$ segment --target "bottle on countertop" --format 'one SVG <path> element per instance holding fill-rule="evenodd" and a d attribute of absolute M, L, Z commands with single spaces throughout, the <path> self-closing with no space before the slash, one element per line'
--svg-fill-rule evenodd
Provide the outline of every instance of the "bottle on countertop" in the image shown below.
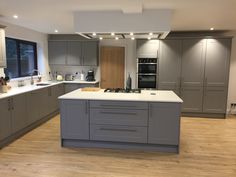
<path fill-rule="evenodd" d="M 131 90 L 132 88 L 132 79 L 130 75 L 130 73 L 129 73 L 126 83 L 126 90 Z"/>

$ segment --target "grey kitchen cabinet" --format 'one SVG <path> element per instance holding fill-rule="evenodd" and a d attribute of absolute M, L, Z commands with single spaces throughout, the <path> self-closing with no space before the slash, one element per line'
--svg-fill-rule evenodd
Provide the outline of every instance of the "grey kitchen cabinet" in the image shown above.
<path fill-rule="evenodd" d="M 16 132 L 19 131 L 27 126 L 27 114 L 26 110 L 27 110 L 26 98 L 26 94 L 22 94 L 0 100 L 0 110 L 1 114 L 0 123 L 0 140 L 2 140 L 6 138 Z"/>
<path fill-rule="evenodd" d="M 35 122 L 41 118 L 40 115 L 41 117 L 41 104 L 42 106 L 41 101 L 41 95 L 39 91 L 40 90 L 35 90 L 37 91 L 34 91 L 27 93 L 27 106 L 28 120 L 28 124 L 31 124 Z"/>
<path fill-rule="evenodd" d="M 67 58 L 67 65 L 82 65 L 83 58 L 82 53 L 82 42 L 80 41 L 68 41 L 68 45 Z"/>
<path fill-rule="evenodd" d="M 181 81 L 181 86 L 203 86 L 204 74 L 205 57 L 206 41 L 205 39 L 186 39 L 184 40 L 183 41 L 183 47 L 182 62 Z"/>
<path fill-rule="evenodd" d="M 181 104 L 177 103 L 149 103 L 149 118 L 148 139 L 148 143 L 151 144 L 175 145 L 178 145 L 179 143 L 180 121 L 180 111 Z"/>
<path fill-rule="evenodd" d="M 5 33 L 4 29 L 1 29 L 0 27 L 0 68 L 2 68 L 6 67 L 6 56 L 5 41 Z"/>
<path fill-rule="evenodd" d="M 60 65 L 66 65 L 67 53 L 67 42 L 65 41 L 50 41 L 49 40 L 48 45 L 49 51 L 48 49 L 49 57 L 49 64 Z"/>
<path fill-rule="evenodd" d="M 61 133 L 62 138 L 69 139 L 79 139 L 88 140 L 89 138 L 89 104 L 87 100 L 68 100 L 61 102 L 61 125 L 62 135 Z"/>
<path fill-rule="evenodd" d="M 203 108 L 203 112 L 208 113 L 221 113 L 225 114 L 226 113 L 227 97 L 227 87 L 218 87 L 212 86 L 214 87 L 205 87 L 204 90 Z"/>
<path fill-rule="evenodd" d="M 68 93 L 75 90 L 80 88 L 80 85 L 75 83 L 66 83 L 65 86 L 65 93 Z"/>
<path fill-rule="evenodd" d="M 64 84 L 59 84 L 51 87 L 52 103 L 52 107 L 51 105 L 52 109 L 51 107 L 52 112 L 53 112 L 59 109 L 59 102 L 58 97 L 64 94 L 65 92 L 64 88 Z"/>
<path fill-rule="evenodd" d="M 0 99 L 0 114 L 1 112 L 0 121 L 0 140 L 2 140 L 11 135 L 11 110 L 10 112 L 11 108 L 11 100 L 10 98 L 6 98 L 4 99 Z"/>
<path fill-rule="evenodd" d="M 83 42 L 82 49 L 83 58 L 82 62 L 83 61 L 82 65 L 87 66 L 97 66 L 98 64 L 98 42 L 96 41 L 85 41 L 87 42 Z"/>
<path fill-rule="evenodd" d="M 158 40 L 145 40 L 141 39 L 143 40 L 137 40 L 137 58 L 157 58 L 158 54 L 159 42 Z"/>
<path fill-rule="evenodd" d="M 18 131 L 19 131 L 24 128 L 28 125 L 27 108 L 27 98 L 26 94 L 19 94 L 21 95 L 17 95 L 11 98 L 12 100 L 11 106 L 12 108 L 12 132 L 14 133 Z"/>
<path fill-rule="evenodd" d="M 58 65 L 64 65 L 83 66 L 97 66 L 98 64 L 98 41 L 49 41 L 49 64 Z"/>
<path fill-rule="evenodd" d="M 183 100 L 184 101 L 182 105 L 182 112 L 193 112 L 191 113 L 198 112 L 202 112 L 203 93 L 203 87 L 199 87 L 195 86 L 196 87 L 182 87 L 181 90 L 181 97 Z"/>
<path fill-rule="evenodd" d="M 176 40 L 161 40 L 160 43 L 159 62 L 159 86 L 158 88 L 162 90 L 173 90 L 178 96 L 180 93 L 180 84 L 181 70 L 181 66 L 182 46 L 182 40 L 178 40 L 174 39 Z"/>
<path fill-rule="evenodd" d="M 231 39 L 207 39 L 206 61 L 205 68 L 205 85 L 203 86 L 210 87 L 208 86 L 226 87 L 228 86 L 229 68 L 230 59 L 230 55 Z"/>

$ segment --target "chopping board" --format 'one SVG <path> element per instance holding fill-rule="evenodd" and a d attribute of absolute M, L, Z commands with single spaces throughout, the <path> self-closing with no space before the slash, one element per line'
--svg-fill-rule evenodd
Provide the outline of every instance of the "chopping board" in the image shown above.
<path fill-rule="evenodd" d="M 80 89 L 82 90 L 80 91 L 89 91 L 96 92 L 102 89 L 98 88 L 99 87 L 85 87 Z"/>

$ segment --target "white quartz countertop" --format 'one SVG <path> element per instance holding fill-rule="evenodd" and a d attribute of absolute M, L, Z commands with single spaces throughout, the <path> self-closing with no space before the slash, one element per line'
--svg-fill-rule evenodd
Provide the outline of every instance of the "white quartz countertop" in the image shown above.
<path fill-rule="evenodd" d="M 55 82 L 51 81 L 41 82 L 42 83 L 47 83 L 51 85 L 40 86 L 36 86 L 37 83 L 33 84 L 35 85 L 30 85 L 19 87 L 15 87 L 11 89 L 6 93 L 0 93 L 0 99 L 1 99 L 17 95 L 24 93 L 29 92 L 36 90 L 39 90 L 40 89 L 49 87 L 63 83 L 68 83 L 72 84 L 70 83 L 79 84 L 95 84 L 100 82 L 98 81 L 89 82 L 87 81 L 82 81 L 77 80 L 73 81 L 59 81 Z"/>
<path fill-rule="evenodd" d="M 176 95 L 173 91 L 159 90 L 142 90 L 141 93 L 113 93 L 105 92 L 105 94 L 103 89 L 100 89 L 102 90 L 96 92 L 88 91 L 81 91 L 81 88 L 77 90 L 73 91 L 64 95 L 59 97 L 59 99 L 63 100 L 64 99 L 70 99 L 89 100 L 100 100 L 119 101 L 138 101 L 157 102 L 174 102 L 181 103 L 184 101 Z"/>

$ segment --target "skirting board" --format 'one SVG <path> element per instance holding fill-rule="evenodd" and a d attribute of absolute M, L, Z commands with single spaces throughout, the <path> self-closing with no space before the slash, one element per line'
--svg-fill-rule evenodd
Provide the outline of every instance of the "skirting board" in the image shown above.
<path fill-rule="evenodd" d="M 82 140 L 78 140 L 62 139 L 61 142 L 62 147 L 68 147 L 75 148 L 73 147 L 86 148 L 101 148 L 118 149 L 135 150 L 150 151 L 169 152 L 175 153 L 179 153 L 179 146 L 175 145 L 158 145 L 150 144 L 132 143 L 114 142 L 98 141 Z"/>

